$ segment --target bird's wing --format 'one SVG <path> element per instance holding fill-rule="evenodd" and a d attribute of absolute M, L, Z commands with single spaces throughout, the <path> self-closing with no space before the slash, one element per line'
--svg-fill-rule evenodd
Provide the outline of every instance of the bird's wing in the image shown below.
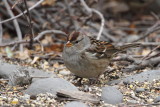
<path fill-rule="evenodd" d="M 108 42 L 97 40 L 91 37 L 90 36 L 91 43 L 92 45 L 87 49 L 87 53 L 88 52 L 92 53 L 93 56 L 97 58 L 108 58 L 112 57 L 112 55 L 118 51 L 120 50 L 118 49 L 116 49 L 116 47 L 110 43 Z"/>

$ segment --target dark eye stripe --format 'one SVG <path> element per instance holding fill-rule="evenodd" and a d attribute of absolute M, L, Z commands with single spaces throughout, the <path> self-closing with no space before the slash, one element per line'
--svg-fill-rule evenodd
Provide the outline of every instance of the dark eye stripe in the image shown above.
<path fill-rule="evenodd" d="M 69 36 L 68 41 L 72 41 L 71 42 L 77 39 L 80 33 L 81 32 L 74 32 L 76 31 L 72 32 Z"/>

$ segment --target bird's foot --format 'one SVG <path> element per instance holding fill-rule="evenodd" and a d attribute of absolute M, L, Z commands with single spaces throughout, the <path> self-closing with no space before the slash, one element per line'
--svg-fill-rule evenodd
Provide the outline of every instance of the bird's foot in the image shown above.
<path fill-rule="evenodd" d="M 83 78 L 78 76 L 74 76 L 76 77 L 72 80 L 76 80 L 75 86 L 76 85 L 77 86 L 81 86 L 82 84 L 82 80 Z"/>
<path fill-rule="evenodd" d="M 95 84 L 100 84 L 100 80 L 97 78 L 91 78 L 90 77 L 89 82 L 90 85 Z"/>

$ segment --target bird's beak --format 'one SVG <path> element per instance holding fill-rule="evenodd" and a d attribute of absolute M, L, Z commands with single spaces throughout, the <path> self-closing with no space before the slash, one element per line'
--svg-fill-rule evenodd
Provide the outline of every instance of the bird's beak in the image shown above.
<path fill-rule="evenodd" d="M 69 40 L 66 44 L 66 47 L 70 47 L 73 46 L 73 45 Z"/>

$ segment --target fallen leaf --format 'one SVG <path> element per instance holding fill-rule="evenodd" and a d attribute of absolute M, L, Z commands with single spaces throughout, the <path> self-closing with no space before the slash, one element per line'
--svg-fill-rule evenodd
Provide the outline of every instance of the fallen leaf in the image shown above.
<path fill-rule="evenodd" d="M 50 6 L 55 4 L 56 0 L 44 0 L 46 1 L 42 2 L 43 7 L 45 5 L 49 5 Z"/>

